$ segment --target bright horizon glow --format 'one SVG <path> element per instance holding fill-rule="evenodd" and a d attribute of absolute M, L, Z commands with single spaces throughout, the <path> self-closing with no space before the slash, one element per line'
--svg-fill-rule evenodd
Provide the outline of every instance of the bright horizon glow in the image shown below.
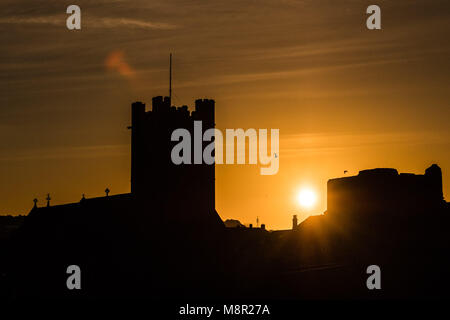
<path fill-rule="evenodd" d="M 300 206 L 305 209 L 310 209 L 316 204 L 317 200 L 317 195 L 315 191 L 309 188 L 304 188 L 299 191 L 297 195 L 297 201 Z"/>
<path fill-rule="evenodd" d="M 50 6 L 45 12 L 29 1 L 29 10 L 23 11 L 24 1 L 0 1 L 0 8 L 9 13 L 1 17 L 0 29 L 8 30 L 2 43 L 0 89 L 4 88 L 0 100 L 0 151 L 0 215 L 27 215 L 32 208 L 34 198 L 39 198 L 38 207 L 45 206 L 47 193 L 52 195 L 51 205 L 80 202 L 83 192 L 87 198 L 104 196 L 106 186 L 111 190 L 110 195 L 130 192 L 130 131 L 124 128 L 130 125 L 131 101 L 142 101 L 150 111 L 153 96 L 169 95 L 169 52 L 173 51 L 173 105 L 188 105 L 193 112 L 195 99 L 210 98 L 216 100 L 215 127 L 225 133 L 227 128 L 279 129 L 279 172 L 272 176 L 261 176 L 257 165 L 215 165 L 215 209 L 223 220 L 234 219 L 255 225 L 257 215 L 267 229 L 284 230 L 292 228 L 292 214 L 297 214 L 299 222 L 313 214 L 321 214 L 327 210 L 327 181 L 367 169 L 387 167 L 421 175 L 434 161 L 442 168 L 445 200 L 450 201 L 450 117 L 448 79 L 450 41 L 441 41 L 450 35 L 446 22 L 450 13 L 450 0 L 435 6 L 432 2 L 399 0 L 389 6 L 382 21 L 390 32 L 368 31 L 364 24 L 364 6 L 348 1 L 345 10 L 338 11 L 326 1 L 280 1 L 275 7 L 268 1 L 255 4 L 251 1 L 209 2 L 207 16 L 201 4 L 189 5 L 185 2 L 151 1 L 122 2 L 121 7 L 104 5 L 102 1 L 89 3 L 89 14 L 109 18 L 105 21 L 80 21 L 93 32 L 70 33 L 62 20 L 60 27 L 54 26 L 51 14 L 60 10 Z M 297 197 L 301 189 L 312 189 L 317 196 L 317 202 L 309 209 L 300 206 Z M 416 6 L 426 6 L 426 10 L 416 11 Z"/>

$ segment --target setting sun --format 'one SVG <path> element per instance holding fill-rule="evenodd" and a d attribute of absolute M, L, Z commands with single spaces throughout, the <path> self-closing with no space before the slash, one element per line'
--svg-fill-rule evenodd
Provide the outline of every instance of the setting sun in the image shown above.
<path fill-rule="evenodd" d="M 297 201 L 300 206 L 306 209 L 310 209 L 311 208 L 316 204 L 317 198 L 317 194 L 311 189 L 304 189 L 300 190 L 297 196 Z"/>

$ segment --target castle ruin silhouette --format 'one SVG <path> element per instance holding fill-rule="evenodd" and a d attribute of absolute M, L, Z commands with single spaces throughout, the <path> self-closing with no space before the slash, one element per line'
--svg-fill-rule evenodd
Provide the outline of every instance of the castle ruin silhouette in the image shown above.
<path fill-rule="evenodd" d="M 434 164 L 427 169 L 423 175 L 419 175 L 408 173 L 398 173 L 397 169 L 381 168 L 360 171 L 357 176 L 346 177 L 334 179 L 330 179 L 327 184 L 327 214 L 332 215 L 343 215 L 350 218 L 357 214 L 367 216 L 378 214 L 380 219 L 390 215 L 399 216 L 411 216 L 428 212 L 442 209 L 445 204 L 442 187 L 442 172 L 438 165 Z"/>

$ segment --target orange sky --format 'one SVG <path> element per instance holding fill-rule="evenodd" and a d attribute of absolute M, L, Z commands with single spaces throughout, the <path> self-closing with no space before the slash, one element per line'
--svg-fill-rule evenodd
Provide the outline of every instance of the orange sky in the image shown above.
<path fill-rule="evenodd" d="M 0 4 L 0 151 L 0 214 L 27 214 L 36 196 L 43 205 L 45 196 L 50 191 L 54 204 L 78 201 L 83 193 L 88 197 L 103 195 L 107 186 L 113 194 L 129 191 L 130 152 L 129 145 L 130 103 L 139 99 L 150 105 L 152 96 L 168 94 L 168 52 L 174 53 L 174 104 L 192 104 L 196 98 L 212 98 L 216 100 L 216 122 L 218 128 L 280 128 L 280 169 L 276 176 L 259 176 L 259 166 L 221 165 L 216 168 L 216 196 L 217 210 L 223 219 L 234 218 L 244 223 L 256 223 L 256 216 L 271 229 L 290 228 L 292 214 L 298 214 L 301 219 L 312 213 L 322 213 L 326 208 L 326 180 L 372 167 L 393 167 L 402 172 L 422 173 L 431 163 L 437 163 L 443 168 L 445 197 L 450 199 L 449 58 L 449 1 L 377 1 L 382 10 L 382 31 L 368 31 L 365 26 L 365 9 L 372 1 L 250 0 L 210 1 L 133 1 L 76 1 L 82 11 L 82 30 L 74 32 L 65 28 L 65 5 L 57 1 L 4 1 Z M 295 193 L 303 186 L 309 186 L 319 193 L 319 202 L 310 212 L 301 211 L 295 202 Z"/>

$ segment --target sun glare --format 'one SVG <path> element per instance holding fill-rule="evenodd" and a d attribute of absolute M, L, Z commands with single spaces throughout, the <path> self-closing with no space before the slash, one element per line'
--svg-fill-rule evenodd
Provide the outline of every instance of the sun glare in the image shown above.
<path fill-rule="evenodd" d="M 312 208 L 316 203 L 317 199 L 317 194 L 311 189 L 304 189 L 300 190 L 297 196 L 297 201 L 299 205 L 303 208 L 308 209 Z"/>

